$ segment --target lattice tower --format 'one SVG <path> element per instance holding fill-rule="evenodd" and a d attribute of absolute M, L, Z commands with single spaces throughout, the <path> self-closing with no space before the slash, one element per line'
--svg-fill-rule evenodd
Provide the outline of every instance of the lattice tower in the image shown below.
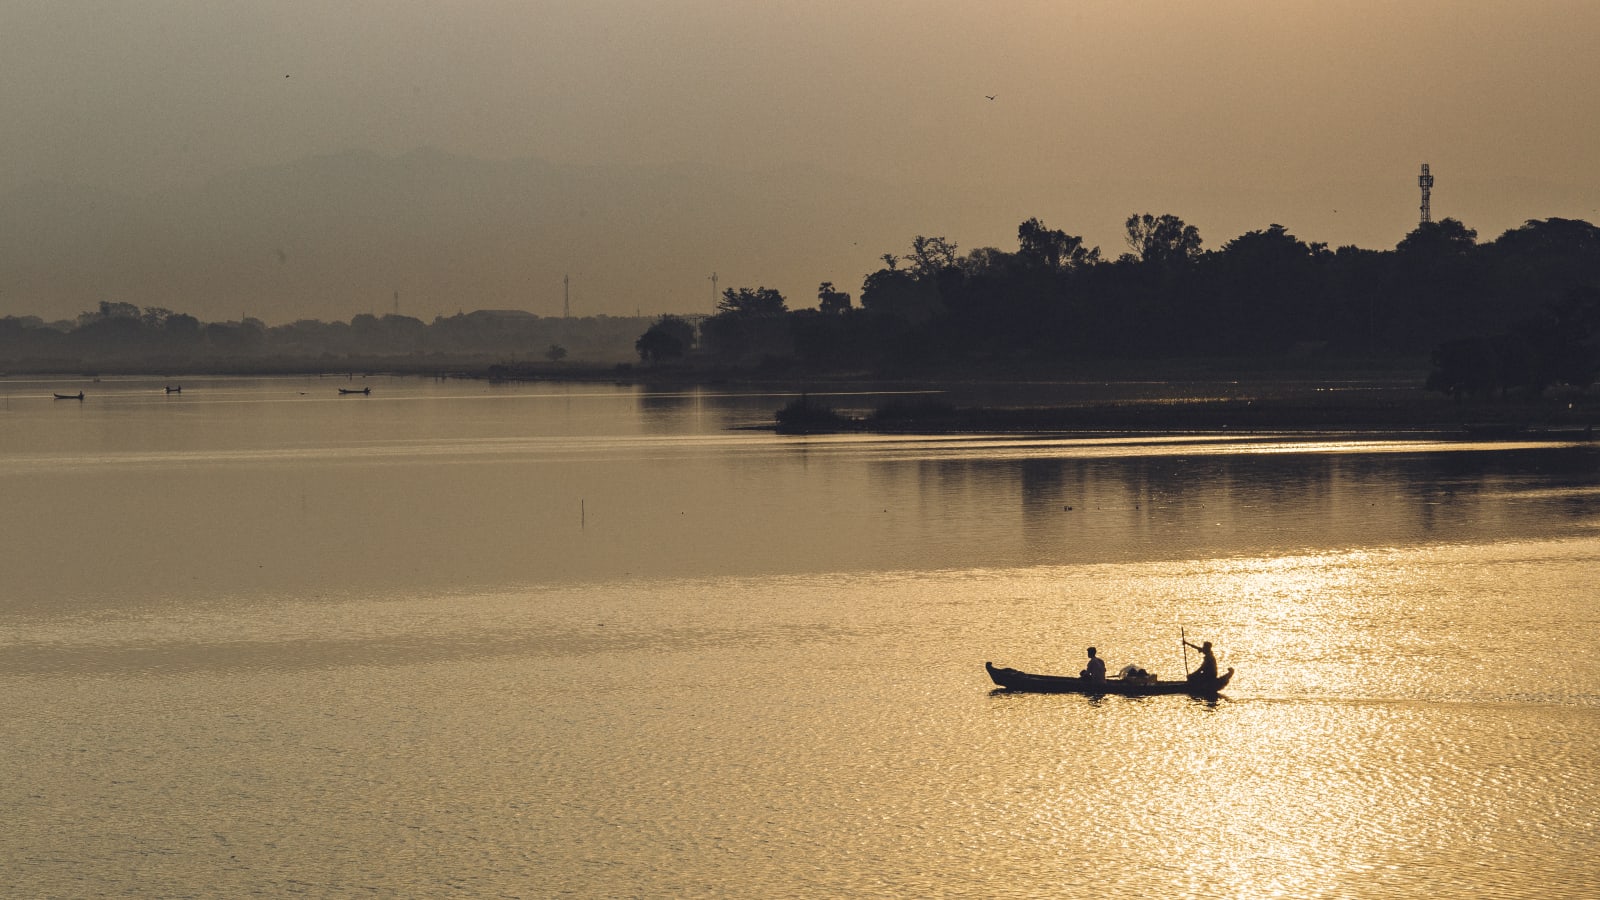
<path fill-rule="evenodd" d="M 1431 222 L 1430 196 L 1434 180 L 1427 163 L 1422 163 L 1418 181 L 1421 193 L 1420 216 L 1420 224 L 1427 224 Z"/>

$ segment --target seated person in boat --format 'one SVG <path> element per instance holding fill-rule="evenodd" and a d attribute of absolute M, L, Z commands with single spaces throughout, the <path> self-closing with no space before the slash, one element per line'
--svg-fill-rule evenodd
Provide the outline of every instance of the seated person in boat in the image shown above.
<path fill-rule="evenodd" d="M 1085 669 L 1080 671 L 1079 677 L 1098 682 L 1106 680 L 1106 665 L 1103 659 L 1098 657 L 1096 647 L 1087 647 L 1088 662 Z"/>
<path fill-rule="evenodd" d="M 1199 667 L 1187 676 L 1189 681 L 1216 681 L 1218 677 L 1218 665 L 1212 649 L 1212 642 L 1206 641 L 1197 646 L 1185 640 L 1183 643 L 1187 646 L 1197 650 L 1201 653 L 1202 659 Z"/>

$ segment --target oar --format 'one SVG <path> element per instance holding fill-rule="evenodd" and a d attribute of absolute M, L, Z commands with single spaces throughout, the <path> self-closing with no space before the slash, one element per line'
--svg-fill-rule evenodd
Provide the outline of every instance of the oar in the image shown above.
<path fill-rule="evenodd" d="M 1188 673 L 1187 660 L 1187 650 L 1189 646 L 1186 640 L 1186 632 L 1180 624 L 1180 641 L 1184 658 L 1183 663 L 1183 673 L 1186 678 Z"/>

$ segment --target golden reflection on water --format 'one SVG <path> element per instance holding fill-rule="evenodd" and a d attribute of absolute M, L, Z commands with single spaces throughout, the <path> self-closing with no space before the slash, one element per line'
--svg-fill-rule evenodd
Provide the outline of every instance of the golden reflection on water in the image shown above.
<path fill-rule="evenodd" d="M 1576 540 L 1146 563 L 544 585 L 515 591 L 158 606 L 26 628 L 21 636 L 64 662 L 2 672 L 11 702 L 29 713 L 10 737 L 14 775 L 0 790 L 11 817 L 0 829 L 10 876 L 32 896 L 71 895 L 74 873 L 111 892 L 155 885 L 165 893 L 281 891 L 543 895 L 1380 897 L 1581 896 L 1600 881 L 1592 853 L 1600 796 L 1600 613 L 1583 590 L 1600 560 L 1600 544 Z M 1090 641 L 1110 656 L 1177 672 L 1179 626 L 1221 647 L 1238 680 L 1220 701 L 994 694 L 980 668 L 984 658 L 1049 672 L 1076 663 Z M 1506 599 L 1517 600 L 1517 628 L 1506 628 Z"/>
<path fill-rule="evenodd" d="M 73 436 L 7 433 L 4 605 L 0 673 L 10 724 L 0 786 L 0 863 L 16 896 L 377 896 L 1600 897 L 1600 613 L 1592 583 L 1600 564 L 1592 458 L 1458 453 L 1474 445 L 1237 439 L 776 438 L 756 433 L 635 434 L 675 420 L 579 422 L 561 431 L 542 416 L 501 417 L 498 395 L 467 417 L 418 418 L 418 403 L 315 404 L 314 422 L 249 415 L 178 441 L 160 428 L 56 456 Z M 1186 666 L 1179 631 L 1216 644 L 1238 675 L 1222 700 L 995 694 L 981 663 L 1075 672 L 1086 645 L 1173 677 Z"/>

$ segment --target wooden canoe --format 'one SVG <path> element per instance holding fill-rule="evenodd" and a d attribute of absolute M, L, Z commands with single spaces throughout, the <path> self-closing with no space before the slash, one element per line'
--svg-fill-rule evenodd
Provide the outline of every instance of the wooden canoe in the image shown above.
<path fill-rule="evenodd" d="M 1173 694 L 1185 694 L 1195 696 L 1214 696 L 1227 686 L 1234 672 L 1231 668 L 1214 680 L 1139 680 L 1112 677 L 1097 681 L 1080 677 L 1034 674 L 1015 669 L 995 666 L 987 661 L 985 667 L 993 682 L 1004 690 L 1020 692 L 1068 693 L 1134 696 Z"/>

